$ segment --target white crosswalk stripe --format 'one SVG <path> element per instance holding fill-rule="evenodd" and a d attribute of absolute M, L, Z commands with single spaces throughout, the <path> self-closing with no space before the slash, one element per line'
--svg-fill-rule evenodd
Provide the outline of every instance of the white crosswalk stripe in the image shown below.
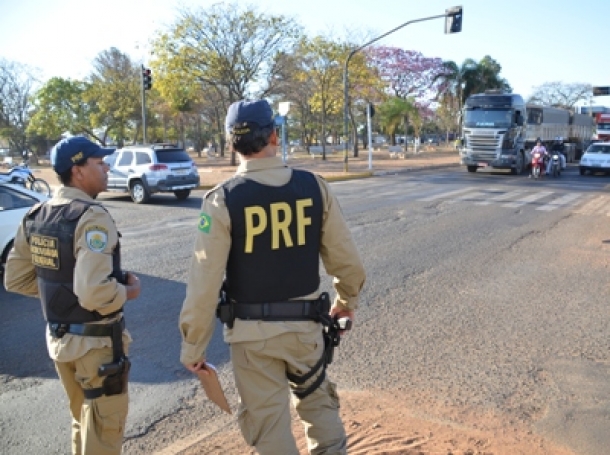
<path fill-rule="evenodd" d="M 474 187 L 454 188 L 424 197 L 418 197 L 417 201 L 428 202 L 442 200 L 470 203 L 480 206 L 487 206 L 494 205 L 509 208 L 531 207 L 536 210 L 548 212 L 564 208 L 571 208 L 575 213 L 588 214 L 596 213 L 610 216 L 610 196 L 598 196 L 581 207 L 577 206 L 590 197 L 587 193 L 569 192 L 564 194 L 554 191 L 538 191 L 534 193 L 525 189 L 507 191 L 497 188 L 478 189 Z M 419 193 L 423 190 L 419 188 Z"/>
<path fill-rule="evenodd" d="M 462 188 L 457 190 L 441 193 L 429 196 L 425 198 L 417 199 L 420 201 L 428 202 L 457 195 L 462 193 L 469 192 L 476 189 L 477 188 L 471 187 L 465 187 L 467 188 Z"/>
<path fill-rule="evenodd" d="M 508 207 L 513 208 L 520 207 L 553 194 L 553 192 L 536 192 L 538 193 L 531 194 L 516 201 L 504 204 L 503 207 Z"/>
<path fill-rule="evenodd" d="M 567 194 L 544 205 L 535 209 L 537 210 L 546 211 L 550 211 L 554 210 L 563 206 L 567 206 L 568 204 L 572 205 L 578 201 L 575 201 L 583 196 L 583 195 L 579 193 L 573 193 L 571 194 Z"/>
<path fill-rule="evenodd" d="M 504 201 L 511 200 L 518 196 L 526 192 L 523 190 L 516 190 L 507 193 L 503 193 L 499 195 L 490 198 L 484 201 L 476 202 L 477 205 L 488 205 Z"/>

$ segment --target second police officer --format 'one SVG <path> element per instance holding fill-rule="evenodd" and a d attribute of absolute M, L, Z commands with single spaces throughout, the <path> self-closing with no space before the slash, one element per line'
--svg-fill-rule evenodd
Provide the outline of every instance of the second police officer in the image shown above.
<path fill-rule="evenodd" d="M 339 413 L 339 401 L 335 384 L 328 379 L 325 369 L 322 316 L 353 317 L 365 278 L 364 268 L 338 202 L 326 181 L 311 172 L 288 168 L 277 155 L 278 137 L 275 130 L 272 109 L 265 100 L 236 102 L 229 107 L 225 125 L 230 148 L 239 154 L 240 164 L 234 176 L 211 190 L 204 196 L 189 274 L 186 297 L 181 311 L 179 325 L 182 336 L 181 361 L 190 371 L 197 372 L 205 368 L 206 350 L 214 332 L 219 291 L 223 290 L 231 317 L 226 321 L 225 339 L 230 345 L 231 359 L 240 401 L 238 421 L 244 440 L 260 454 L 299 455 L 291 430 L 290 395 L 305 429 L 309 452 L 313 454 L 346 454 L 347 438 Z M 328 274 L 334 277 L 333 284 L 336 294 L 332 306 L 320 288 L 319 261 L 320 257 Z"/>

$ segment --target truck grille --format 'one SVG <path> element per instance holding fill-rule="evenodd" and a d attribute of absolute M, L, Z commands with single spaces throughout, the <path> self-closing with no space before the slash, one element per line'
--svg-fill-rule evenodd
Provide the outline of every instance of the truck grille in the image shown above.
<path fill-rule="evenodd" d="M 500 149 L 501 136 L 497 136 L 494 134 L 489 135 L 479 134 L 474 134 L 466 136 L 467 146 L 472 152 L 473 159 L 494 159 L 498 150 Z"/>

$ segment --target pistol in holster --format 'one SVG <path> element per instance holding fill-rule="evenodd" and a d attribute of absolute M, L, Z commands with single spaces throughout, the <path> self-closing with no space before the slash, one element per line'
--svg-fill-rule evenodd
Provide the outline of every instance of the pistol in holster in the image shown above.
<path fill-rule="evenodd" d="M 122 334 L 122 329 L 119 323 L 114 323 L 112 332 L 113 362 L 101 365 L 98 369 L 98 376 L 105 378 L 102 385 L 102 394 L 108 396 L 127 393 L 128 377 L 131 364 L 123 349 Z"/>
<path fill-rule="evenodd" d="M 235 317 L 233 309 L 231 303 L 227 297 L 223 287 L 220 292 L 219 297 L 216 313 L 217 318 L 223 323 L 226 324 L 229 329 L 233 328 Z"/>

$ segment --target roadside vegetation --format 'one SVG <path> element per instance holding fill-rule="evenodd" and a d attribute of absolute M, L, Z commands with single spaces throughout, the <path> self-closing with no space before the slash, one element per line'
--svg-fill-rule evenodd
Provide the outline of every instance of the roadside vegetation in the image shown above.
<path fill-rule="evenodd" d="M 148 142 L 171 142 L 191 147 L 199 153 L 212 142 L 224 157 L 223 119 L 230 103 L 243 98 L 267 98 L 276 109 L 279 102 L 291 102 L 287 127 L 289 140 L 305 146 L 340 144 L 343 127 L 343 67 L 349 51 L 371 38 L 356 30 L 345 34 L 348 40 L 327 36 L 307 36 L 299 23 L 292 18 L 260 12 L 254 7 L 236 3 L 180 10 L 169 28 L 153 32 L 150 41 L 150 54 L 146 62 L 137 61 L 117 48 L 101 50 L 93 62 L 90 74 L 82 80 L 55 77 L 41 81 L 35 77 L 38 72 L 19 63 L 0 58 L 0 139 L 15 157 L 28 150 L 33 159 L 44 155 L 65 134 L 84 134 L 104 145 L 122 146 L 143 141 L 141 75 L 143 67 L 152 69 L 152 89 L 146 92 L 145 110 Z M 448 141 L 458 130 L 460 109 L 468 95 L 490 89 L 511 90 L 509 82 L 501 77 L 501 64 L 488 55 L 479 61 L 468 59 L 461 64 L 423 55 L 419 51 L 382 46 L 372 46 L 351 58 L 349 70 L 349 112 L 351 154 L 357 158 L 360 149 L 367 146 L 366 107 L 371 102 L 375 107 L 372 130 L 388 137 L 391 144 L 400 143 L 407 147 L 406 137 L 428 137 Z M 590 85 L 552 82 L 538 88 L 532 98 L 536 101 L 571 107 L 590 91 Z"/>

